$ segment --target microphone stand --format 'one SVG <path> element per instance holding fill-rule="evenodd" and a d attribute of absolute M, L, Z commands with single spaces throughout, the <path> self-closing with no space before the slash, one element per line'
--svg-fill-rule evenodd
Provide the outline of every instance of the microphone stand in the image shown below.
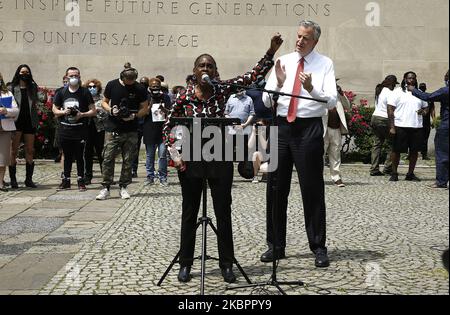
<path fill-rule="evenodd" d="M 278 171 L 276 171 L 271 174 L 271 179 L 268 183 L 268 189 L 270 189 L 273 194 L 272 204 L 270 206 L 272 209 L 272 251 L 273 255 L 272 266 L 272 274 L 270 279 L 266 282 L 257 283 L 227 288 L 227 290 L 231 290 L 249 288 L 255 288 L 267 286 L 274 286 L 283 295 L 287 295 L 280 285 L 303 286 L 303 282 L 299 280 L 295 281 L 278 281 L 277 276 L 277 260 L 276 258 L 278 254 L 276 232 L 275 225 L 277 221 L 277 215 L 276 217 L 277 209 L 276 209 L 278 198 Z M 328 103 L 324 100 L 285 93 L 278 91 L 268 90 L 264 88 L 253 88 L 246 86 L 235 84 L 224 84 L 214 82 L 218 85 L 235 87 L 237 89 L 254 90 L 265 92 L 270 94 L 274 97 L 283 96 L 288 96 L 297 98 L 311 100 L 322 103 Z M 277 106 L 273 107 L 273 117 L 272 126 L 276 126 Z"/>
<path fill-rule="evenodd" d="M 212 81 L 210 82 L 214 85 L 223 86 L 229 86 L 233 87 L 237 89 L 241 89 L 248 90 L 265 92 L 274 96 L 287 96 L 302 99 L 314 101 L 325 104 L 329 101 L 326 100 L 309 97 L 291 94 L 273 90 L 268 90 L 264 88 L 256 88 L 238 84 L 232 83 L 225 84 L 220 82 Z M 275 119 L 276 113 L 276 112 L 275 112 L 274 117 Z"/>

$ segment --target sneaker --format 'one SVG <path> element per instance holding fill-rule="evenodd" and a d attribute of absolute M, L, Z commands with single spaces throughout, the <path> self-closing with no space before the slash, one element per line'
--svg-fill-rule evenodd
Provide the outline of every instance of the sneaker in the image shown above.
<path fill-rule="evenodd" d="M 155 183 L 154 178 L 147 178 L 144 183 L 145 186 L 152 185 Z"/>
<path fill-rule="evenodd" d="M 267 182 L 267 173 L 263 173 L 263 174 L 260 181 L 263 182 Z"/>
<path fill-rule="evenodd" d="M 388 176 L 392 175 L 392 170 L 385 170 L 384 169 L 383 174 Z"/>
<path fill-rule="evenodd" d="M 78 179 L 78 188 L 79 192 L 83 192 L 87 191 L 87 189 L 85 183 L 83 179 Z"/>
<path fill-rule="evenodd" d="M 130 195 L 127 191 L 125 187 L 121 187 L 120 189 L 120 193 L 121 199 L 127 200 L 125 199 L 130 199 Z"/>
<path fill-rule="evenodd" d="M 58 187 L 58 190 L 67 190 L 71 188 L 71 186 L 70 179 L 63 178 L 61 183 Z"/>
<path fill-rule="evenodd" d="M 110 192 L 108 188 L 104 187 L 96 197 L 96 200 L 105 200 L 110 196 Z"/>
<path fill-rule="evenodd" d="M 91 185 L 92 183 L 92 176 L 85 176 L 84 179 L 84 184 L 87 185 Z"/>
<path fill-rule="evenodd" d="M 340 179 L 337 181 L 333 183 L 338 187 L 341 188 L 345 187 L 345 185 L 341 179 Z"/>
<path fill-rule="evenodd" d="M 259 183 L 258 177 L 256 176 L 255 176 L 252 181 L 252 183 Z"/>
<path fill-rule="evenodd" d="M 397 182 L 398 180 L 398 173 L 392 173 L 390 177 L 389 181 L 393 182 Z"/>
<path fill-rule="evenodd" d="M 160 186 L 163 187 L 167 187 L 168 185 L 168 181 L 165 179 L 160 179 Z"/>
<path fill-rule="evenodd" d="M 137 178 L 138 176 L 137 171 L 133 171 L 132 174 L 132 178 Z"/>
<path fill-rule="evenodd" d="M 433 184 L 426 187 L 429 187 L 427 188 L 434 189 L 447 189 L 447 185 L 442 185 L 442 186 L 436 183 Z"/>
<path fill-rule="evenodd" d="M 407 174 L 405 178 L 406 181 L 411 181 L 418 182 L 422 181 L 413 173 L 409 174 Z"/>

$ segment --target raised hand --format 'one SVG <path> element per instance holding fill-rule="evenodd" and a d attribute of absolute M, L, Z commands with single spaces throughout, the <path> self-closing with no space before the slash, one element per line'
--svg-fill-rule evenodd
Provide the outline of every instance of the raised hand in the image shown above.
<path fill-rule="evenodd" d="M 271 43 L 268 53 L 272 55 L 276 55 L 275 54 L 281 46 L 283 42 L 283 40 L 280 33 L 276 33 L 271 39 Z"/>
<path fill-rule="evenodd" d="M 278 83 L 278 87 L 280 88 L 283 86 L 286 79 L 286 72 L 285 65 L 281 66 L 281 63 L 279 59 L 278 59 L 275 66 L 275 70 Z"/>

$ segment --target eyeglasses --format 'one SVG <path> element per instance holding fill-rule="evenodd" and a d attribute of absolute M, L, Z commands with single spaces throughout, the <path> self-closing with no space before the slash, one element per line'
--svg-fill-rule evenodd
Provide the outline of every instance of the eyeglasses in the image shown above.
<path fill-rule="evenodd" d="M 91 89 L 96 88 L 96 86 L 94 85 L 89 85 L 88 88 Z"/>

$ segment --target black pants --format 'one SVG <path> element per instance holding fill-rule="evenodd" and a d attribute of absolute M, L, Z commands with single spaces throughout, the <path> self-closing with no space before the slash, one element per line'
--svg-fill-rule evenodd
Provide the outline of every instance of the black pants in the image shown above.
<path fill-rule="evenodd" d="M 421 151 L 422 156 L 426 156 L 428 153 L 428 144 L 429 138 L 431 131 L 431 126 L 428 124 L 424 123 L 424 125 L 422 129 L 423 131 L 423 139 Z M 424 118 L 425 120 L 425 117 Z"/>
<path fill-rule="evenodd" d="M 86 141 L 86 145 L 84 153 L 85 165 L 85 177 L 92 180 L 93 172 L 93 163 L 94 149 L 101 169 L 102 166 L 103 158 L 104 141 L 105 137 L 105 131 L 98 132 L 93 121 L 88 126 L 88 137 Z"/>
<path fill-rule="evenodd" d="M 220 176 L 208 178 L 208 181 L 211 192 L 215 214 L 217 220 L 218 242 L 219 262 L 220 268 L 224 268 L 231 267 L 233 263 L 234 251 L 232 232 L 231 207 L 232 201 L 231 192 L 233 177 L 233 163 L 224 163 L 215 169 Z M 183 195 L 182 208 L 181 239 L 180 250 L 180 257 L 179 261 L 181 266 L 192 266 L 195 247 L 196 229 L 197 220 L 202 194 L 203 182 L 202 178 L 189 176 L 189 172 L 178 173 Z M 190 168 L 188 163 L 187 168 Z"/>
<path fill-rule="evenodd" d="M 325 248 L 326 236 L 326 212 L 323 175 L 324 167 L 323 161 L 324 147 L 323 134 L 324 130 L 321 118 L 298 119 L 290 125 L 283 117 L 278 117 L 278 169 L 273 173 L 269 173 L 267 191 L 267 242 L 283 249 L 286 245 L 287 210 L 293 168 L 294 164 L 298 175 L 303 202 L 305 222 L 310 249 L 313 251 L 319 248 Z M 274 223 L 272 227 L 272 209 L 274 209 Z M 276 243 L 273 239 L 273 228 L 276 234 Z"/>
<path fill-rule="evenodd" d="M 85 140 L 76 140 L 60 139 L 60 144 L 62 148 L 64 155 L 64 178 L 71 178 L 72 164 L 74 160 L 76 160 L 77 166 L 77 174 L 79 178 L 84 178 L 84 168 L 85 164 L 83 155 L 85 147 Z"/>

